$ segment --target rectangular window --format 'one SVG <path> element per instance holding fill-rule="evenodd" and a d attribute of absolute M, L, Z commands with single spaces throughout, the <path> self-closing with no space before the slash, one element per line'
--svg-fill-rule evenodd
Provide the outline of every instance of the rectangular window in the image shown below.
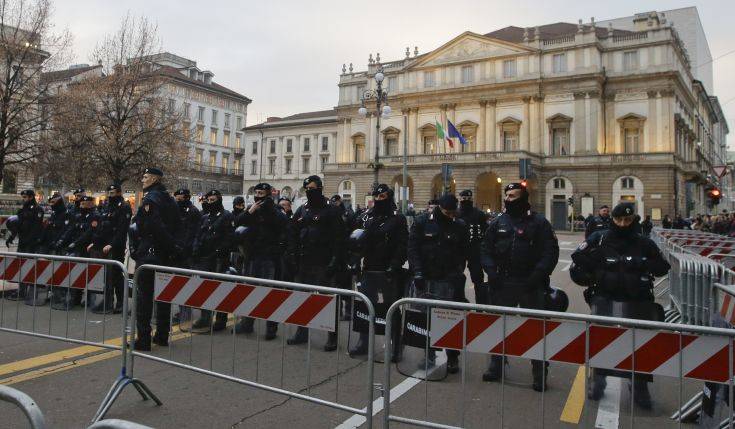
<path fill-rule="evenodd" d="M 462 66 L 462 83 L 465 84 L 472 83 L 474 80 L 474 68 L 472 65 Z"/>
<path fill-rule="evenodd" d="M 216 126 L 218 121 L 218 111 L 216 110 L 212 110 L 212 112 L 211 125 Z"/>
<path fill-rule="evenodd" d="M 356 142 L 354 148 L 355 162 L 359 163 L 364 162 L 366 158 L 365 155 L 365 146 L 363 142 Z"/>
<path fill-rule="evenodd" d="M 189 103 L 184 103 L 183 106 L 183 114 L 185 119 L 190 119 L 190 107 L 191 107 Z"/>
<path fill-rule="evenodd" d="M 196 150 L 195 161 L 196 164 L 198 165 L 202 165 L 203 155 L 203 150 Z"/>
<path fill-rule="evenodd" d="M 242 119 L 244 119 L 240 116 L 238 116 L 236 120 L 237 120 L 237 130 L 241 130 L 242 128 Z"/>
<path fill-rule="evenodd" d="M 274 173 L 275 163 L 275 159 L 269 159 L 268 169 L 268 173 L 269 175 L 273 175 Z"/>
<path fill-rule="evenodd" d="M 230 119 L 231 115 L 228 113 L 227 112 L 224 116 L 224 128 L 230 128 Z"/>
<path fill-rule="evenodd" d="M 518 150 L 518 135 L 517 131 L 503 131 L 503 147 L 504 151 L 513 151 Z"/>
<path fill-rule="evenodd" d="M 516 77 L 517 71 L 517 64 L 515 59 L 512 59 L 508 60 L 504 60 L 503 63 L 503 77 L 506 78 L 511 78 Z"/>
<path fill-rule="evenodd" d="M 225 169 L 227 169 L 229 166 L 229 156 L 223 154 L 222 158 L 221 159 L 221 167 Z"/>
<path fill-rule="evenodd" d="M 286 144 L 286 153 L 292 153 L 293 140 L 291 139 L 287 139 Z"/>
<path fill-rule="evenodd" d="M 198 108 L 198 114 L 197 119 L 199 122 L 203 122 L 204 118 L 205 111 L 205 107 L 201 106 L 199 107 Z"/>
<path fill-rule="evenodd" d="M 253 175 L 257 174 L 257 162 L 256 160 L 252 160 L 251 163 L 251 173 L 249 174 Z"/>
<path fill-rule="evenodd" d="M 258 152 L 258 141 L 253 141 L 252 144 L 252 149 L 251 153 L 254 155 L 256 155 Z"/>
<path fill-rule="evenodd" d="M 199 125 L 197 126 L 196 135 L 196 141 L 199 143 L 203 143 L 203 137 L 204 127 L 203 125 Z"/>
<path fill-rule="evenodd" d="M 636 70 L 638 67 L 638 51 L 629 51 L 623 53 L 623 70 L 628 71 Z"/>
<path fill-rule="evenodd" d="M 394 76 L 390 77 L 388 77 L 387 82 L 387 88 L 389 92 L 394 93 L 398 92 L 398 78 Z"/>
<path fill-rule="evenodd" d="M 625 153 L 639 153 L 640 151 L 639 145 L 640 135 L 640 128 L 624 128 L 624 135 Z"/>
<path fill-rule="evenodd" d="M 227 131 L 223 133 L 223 146 L 225 147 L 229 147 L 230 133 L 231 132 Z"/>
<path fill-rule="evenodd" d="M 357 92 L 357 99 L 359 100 L 362 98 L 365 91 L 365 86 L 363 85 L 359 85 L 356 90 Z"/>
<path fill-rule="evenodd" d="M 322 156 L 321 158 L 321 162 L 320 171 L 323 172 L 326 164 L 328 163 L 329 157 L 327 156 Z"/>
<path fill-rule="evenodd" d="M 168 102 L 168 109 L 169 113 L 173 113 L 175 110 L 175 100 L 173 99 L 169 99 Z"/>
<path fill-rule="evenodd" d="M 565 156 L 569 155 L 569 128 L 552 128 L 552 156 Z"/>
<path fill-rule="evenodd" d="M 310 138 L 304 138 L 303 151 L 306 152 L 310 152 Z"/>
<path fill-rule="evenodd" d="M 560 54 L 553 54 L 553 73 L 562 73 L 567 71 L 567 61 L 565 52 Z"/>
<path fill-rule="evenodd" d="M 271 154 L 275 154 L 276 152 L 276 140 L 270 140 L 270 146 L 269 153 Z"/>
<path fill-rule="evenodd" d="M 236 158 L 233 162 L 233 166 L 234 174 L 240 174 L 240 159 L 238 159 Z"/>
<path fill-rule="evenodd" d="M 210 144 L 212 145 L 216 145 L 217 143 L 217 129 L 215 128 L 211 128 L 210 133 Z"/>
<path fill-rule="evenodd" d="M 237 149 L 241 149 L 242 140 L 242 136 L 240 133 L 236 133 L 236 140 L 235 144 L 236 144 L 235 148 Z"/>
<path fill-rule="evenodd" d="M 217 153 L 218 152 L 210 151 L 209 156 L 209 167 L 213 167 L 212 168 L 216 167 L 216 163 Z"/>
<path fill-rule="evenodd" d="M 386 139 L 385 150 L 385 154 L 388 156 L 397 156 L 398 154 L 398 145 L 397 138 L 393 137 L 390 137 Z"/>
<path fill-rule="evenodd" d="M 310 158 L 303 158 L 302 161 L 303 164 L 302 169 L 302 173 L 309 173 L 309 164 Z"/>
<path fill-rule="evenodd" d="M 291 174 L 292 172 L 292 160 L 291 158 L 287 158 L 286 160 L 285 158 L 285 174 Z"/>
<path fill-rule="evenodd" d="M 424 136 L 423 139 L 423 144 L 424 154 L 435 154 L 436 152 L 436 136 L 432 135 L 430 136 Z"/>
<path fill-rule="evenodd" d="M 435 86 L 435 72 L 433 71 L 425 71 L 424 74 L 424 87 L 426 88 L 430 88 Z"/>
<path fill-rule="evenodd" d="M 329 149 L 329 138 L 325 136 L 321 138 L 321 151 L 324 152 L 328 151 Z"/>

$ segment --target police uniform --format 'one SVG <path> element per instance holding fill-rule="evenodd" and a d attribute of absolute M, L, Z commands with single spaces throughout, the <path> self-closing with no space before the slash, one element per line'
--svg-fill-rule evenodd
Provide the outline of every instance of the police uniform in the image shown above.
<path fill-rule="evenodd" d="M 543 216 L 531 211 L 526 188 L 521 184 L 513 183 L 506 186 L 504 191 L 507 195 L 511 190 L 522 189 L 522 195 L 516 200 L 505 199 L 505 211 L 489 225 L 482 243 L 481 263 L 488 276 L 490 303 L 494 305 L 538 309 L 545 309 L 545 296 L 549 288 L 549 278 L 558 262 L 559 252 L 558 242 L 550 224 Z M 545 388 L 546 371 L 543 362 L 532 360 L 533 388 L 539 392 Z M 492 356 L 488 370 L 483 375 L 484 381 L 495 381 L 501 377 L 503 360 L 502 356 Z"/>
<path fill-rule="evenodd" d="M 190 200 L 191 195 L 189 189 L 179 189 L 174 192 L 174 196 L 181 195 L 187 197 L 180 201 L 176 201 L 179 213 L 181 224 L 180 236 L 182 236 L 181 247 L 181 253 L 177 259 L 177 266 L 184 268 L 191 268 L 192 264 L 191 257 L 193 248 L 193 244 L 201 223 L 202 215 L 200 211 Z"/>
<path fill-rule="evenodd" d="M 99 257 L 116 260 L 123 263 L 125 258 L 125 251 L 129 227 L 132 216 L 132 210 L 128 202 L 120 195 L 108 197 L 106 207 L 100 212 L 102 224 L 94 238 L 92 249 Z M 127 272 L 124 277 L 119 270 L 112 266 L 108 266 L 106 273 L 105 298 L 91 311 L 98 313 L 121 312 L 123 307 L 123 288 L 126 282 Z M 114 184 L 108 187 L 108 192 L 117 192 L 121 191 L 120 185 Z M 112 247 L 105 255 L 103 250 L 108 245 Z M 113 306 L 113 294 L 115 302 Z"/>
<path fill-rule="evenodd" d="M 14 240 L 16 233 L 18 237 L 18 244 L 17 251 L 21 253 L 35 253 L 40 249 L 40 245 L 43 237 L 43 218 L 44 214 L 43 209 L 39 207 L 35 199 L 35 192 L 32 190 L 25 190 L 21 192 L 21 196 L 31 197 L 28 202 L 24 202 L 21 208 L 16 212 L 17 222 L 17 226 L 15 232 L 11 231 L 11 236 L 6 242 L 6 246 Z M 26 304 L 33 305 L 37 302 L 32 292 L 34 288 L 32 284 L 28 284 L 20 283 L 17 291 L 6 293 L 4 296 L 9 299 L 15 299 L 26 298 Z M 40 304 L 46 303 L 44 299 Z"/>
<path fill-rule="evenodd" d="M 217 190 L 212 190 L 205 194 L 203 205 L 203 215 L 201 223 L 193 244 L 193 257 L 194 269 L 204 271 L 219 273 L 224 273 L 228 266 L 228 261 L 234 235 L 234 220 L 231 212 L 223 207 L 221 193 Z M 209 331 L 212 320 L 211 310 L 201 310 L 201 317 L 192 324 L 192 330 Z M 227 314 L 218 312 L 216 316 L 216 321 L 212 329 L 217 332 L 226 328 Z M 206 200 L 213 195 L 217 197 L 217 202 L 210 203 Z"/>
<path fill-rule="evenodd" d="M 233 208 L 232 212 L 231 212 L 234 218 L 236 218 L 245 211 L 245 201 L 244 197 L 240 196 L 236 196 L 233 200 Z M 244 207 L 237 207 L 241 205 Z"/>
<path fill-rule="evenodd" d="M 182 253 L 180 230 L 181 220 L 176 202 L 159 180 L 143 189 L 145 193 L 134 218 L 135 227 L 131 226 L 130 239 L 132 256 L 138 266 L 145 264 L 154 264 L 166 266 L 175 266 L 176 257 Z M 145 269 L 139 276 L 136 315 L 137 337 L 134 344 L 136 350 L 151 350 L 151 323 L 154 300 L 154 271 Z M 167 346 L 170 328 L 170 304 L 156 302 L 156 333 L 152 341 L 161 346 Z M 144 173 L 160 177 L 164 176 L 162 170 L 155 168 L 147 168 Z"/>
<path fill-rule="evenodd" d="M 460 201 L 459 217 L 467 224 L 469 232 L 470 242 L 470 249 L 467 266 L 475 289 L 476 303 L 489 304 L 489 299 L 488 292 L 484 283 L 484 275 L 480 261 L 480 249 L 483 237 L 488 226 L 488 219 L 486 213 L 474 207 L 471 200 Z M 471 190 L 465 190 L 460 193 L 460 197 L 470 197 L 474 196 Z"/>
<path fill-rule="evenodd" d="M 347 208 L 339 195 L 333 195 L 329 203 L 333 205 L 340 214 L 344 225 L 345 235 L 344 239 L 347 240 L 350 234 L 355 229 L 358 220 L 353 211 Z M 331 280 L 333 287 L 341 289 L 352 289 L 353 272 L 345 264 L 341 264 L 338 268 Z M 340 300 L 341 302 L 341 320 L 350 320 L 352 311 L 352 298 L 343 295 Z"/>
<path fill-rule="evenodd" d="M 444 215 L 442 209 L 456 212 L 458 201 L 454 195 L 448 194 L 440 197 L 439 204 L 432 212 L 418 218 L 413 224 L 410 230 L 407 248 L 409 267 L 414 276 L 413 283 L 418 294 L 429 298 L 459 302 L 465 302 L 464 289 L 465 280 L 464 271 L 469 254 L 469 233 L 466 223 L 461 219 Z M 447 370 L 452 373 L 458 371 L 458 351 L 448 350 Z M 433 350 L 428 359 L 433 360 L 434 355 Z"/>
<path fill-rule="evenodd" d="M 372 192 L 373 198 L 386 192 L 390 196 L 385 200 L 373 200 L 373 206 L 361 215 L 357 223 L 357 228 L 350 241 L 351 252 L 356 260 L 352 261 L 352 265 L 362 268 L 362 276 L 358 290 L 366 295 L 374 305 L 378 303 L 378 294 L 381 293 L 386 308 L 402 296 L 405 282 L 405 275 L 403 266 L 407 259 L 408 230 L 406 217 L 397 212 L 392 190 L 385 184 L 381 184 Z M 395 346 L 393 350 L 393 360 L 397 362 L 400 350 L 398 343 L 400 331 L 400 312 L 396 312 L 391 335 Z M 363 355 L 367 353 L 368 341 L 367 332 L 361 332 L 358 343 L 350 351 L 350 355 Z"/>
<path fill-rule="evenodd" d="M 247 247 L 244 275 L 265 279 L 281 279 L 277 276 L 281 273 L 280 266 L 285 250 L 285 239 L 288 222 L 286 216 L 274 202 L 271 196 L 271 186 L 266 183 L 258 183 L 254 189 L 267 191 L 267 197 L 255 197 L 256 203 L 262 202 L 260 206 L 251 213 L 249 207 L 240 213 L 235 220 L 236 228 L 244 227 L 248 229 L 247 243 L 234 243 L 237 245 Z M 242 318 L 234 328 L 236 333 L 253 333 L 253 318 Z M 267 321 L 266 326 L 266 340 L 275 339 L 278 326 L 277 322 Z"/>
<path fill-rule="evenodd" d="M 51 205 L 51 214 L 46 227 L 44 230 L 43 237 L 41 244 L 41 252 L 48 254 L 58 254 L 57 242 L 60 240 L 70 220 L 66 205 L 65 205 L 62 197 L 58 193 L 49 197 L 49 201 L 53 199 L 57 199 L 57 201 Z"/>
<path fill-rule="evenodd" d="M 602 216 L 598 215 L 593 217 L 590 221 L 586 223 L 585 234 L 585 238 L 589 237 L 592 234 L 597 231 L 601 231 L 609 229 L 611 221 L 610 216 Z M 603 206 L 600 208 L 607 208 L 607 206 Z"/>
<path fill-rule="evenodd" d="M 303 184 L 306 190 L 307 202 L 299 207 L 292 218 L 287 239 L 287 254 L 288 264 L 296 273 L 296 280 L 301 283 L 323 286 L 328 286 L 331 279 L 344 262 L 344 254 L 346 234 L 344 222 L 340 212 L 335 206 L 328 204 L 328 200 L 323 195 L 323 185 L 320 177 L 315 175 L 305 179 Z M 293 337 L 289 338 L 288 345 L 305 343 L 308 339 L 308 328 L 299 327 Z M 337 347 L 337 336 L 336 332 L 329 332 L 327 342 L 324 347 L 325 351 L 334 351 Z M 315 183 L 317 188 L 306 188 L 310 183 Z"/>
<path fill-rule="evenodd" d="M 655 243 L 648 238 L 640 235 L 633 223 L 626 227 L 619 226 L 613 222 L 608 230 L 595 232 L 586 239 L 572 255 L 573 265 L 569 270 L 574 282 L 589 288 L 585 291 L 585 298 L 590 306 L 592 314 L 639 319 L 663 320 L 663 309 L 656 303 L 652 292 L 654 277 L 666 275 L 670 268 L 669 263 L 664 259 Z M 651 408 L 651 400 L 646 383 L 652 379 L 651 375 L 635 374 L 634 379 L 635 392 L 634 401 L 643 408 Z M 588 395 L 591 399 L 598 400 L 603 396 L 605 387 L 605 374 L 628 377 L 630 373 L 616 373 L 595 369 L 592 385 Z M 612 218 L 627 217 L 634 217 L 635 213 L 634 206 L 629 203 L 622 203 L 615 207 L 612 213 Z"/>

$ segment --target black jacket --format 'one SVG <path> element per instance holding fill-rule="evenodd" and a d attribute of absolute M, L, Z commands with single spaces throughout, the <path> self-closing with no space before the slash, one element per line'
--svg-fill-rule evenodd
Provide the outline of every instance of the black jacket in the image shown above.
<path fill-rule="evenodd" d="M 194 206 L 192 202 L 188 200 L 177 202 L 181 223 L 181 228 L 180 233 L 182 237 L 181 241 L 182 251 L 181 257 L 188 258 L 192 255 L 194 241 L 201 225 L 202 215 L 199 209 Z"/>
<path fill-rule="evenodd" d="M 62 237 L 68 225 L 71 221 L 66 205 L 61 201 L 52 206 L 52 211 L 43 235 L 42 244 L 44 251 L 49 252 L 56 249 L 56 244 Z"/>
<path fill-rule="evenodd" d="M 102 227 L 98 229 L 94 239 L 94 247 L 101 252 L 103 248 L 108 245 L 112 246 L 112 253 L 116 255 L 123 255 L 127 241 L 128 231 L 132 215 L 132 209 L 126 201 L 122 200 L 115 203 L 108 204 L 105 209 L 100 215 L 102 220 Z"/>
<path fill-rule="evenodd" d="M 43 219 L 44 213 L 42 208 L 33 200 L 30 204 L 26 204 L 16 212 L 19 220 L 18 229 L 18 252 L 28 252 L 32 253 L 36 251 L 42 240 L 43 236 Z"/>
<path fill-rule="evenodd" d="M 488 275 L 490 286 L 495 287 L 494 282 L 499 282 L 499 287 L 512 280 L 520 283 L 524 286 L 531 288 L 542 288 L 548 286 L 550 277 L 558 261 L 559 248 L 557 239 L 549 222 L 540 214 L 529 212 L 518 218 L 514 218 L 506 213 L 502 213 L 491 223 L 486 231 L 481 248 L 481 263 L 484 270 Z"/>
<path fill-rule="evenodd" d="M 249 259 L 266 259 L 279 260 L 284 255 L 286 235 L 288 224 L 288 219 L 281 209 L 270 202 L 270 204 L 262 206 L 252 214 L 248 211 L 250 206 L 236 217 L 235 222 L 235 227 L 244 226 L 252 229 L 252 234 L 248 239 L 248 243 L 233 243 L 236 247 L 242 244 L 247 247 Z"/>
<path fill-rule="evenodd" d="M 220 203 L 219 207 L 210 209 L 204 213 L 200 226 L 193 243 L 193 257 L 214 257 L 218 259 L 227 259 L 232 246 L 232 242 L 234 237 L 234 220 L 231 213 L 223 208 Z"/>
<path fill-rule="evenodd" d="M 384 271 L 389 268 L 394 272 L 399 272 L 402 268 L 407 259 L 408 233 L 407 221 L 404 215 L 393 212 L 387 215 L 376 215 L 372 208 L 361 215 L 357 222 L 356 227 L 365 230 L 359 257 L 363 257 L 362 266 L 364 271 Z"/>
<path fill-rule="evenodd" d="M 132 258 L 139 264 L 148 263 L 167 265 L 179 258 L 182 251 L 181 240 L 181 221 L 176 203 L 173 197 L 168 194 L 164 185 L 160 183 L 156 183 L 145 190 L 144 196 L 134 218 L 137 232 L 131 239 Z"/>
<path fill-rule="evenodd" d="M 465 210 L 460 208 L 459 216 L 467 225 L 469 232 L 470 240 L 470 244 L 474 246 L 479 246 L 481 243 L 488 226 L 486 213 L 474 207 Z"/>
<path fill-rule="evenodd" d="M 414 275 L 422 275 L 425 279 L 443 280 L 463 273 L 469 253 L 469 235 L 467 226 L 463 220 L 457 218 L 453 220 L 446 218 L 437 207 L 434 212 L 417 218 L 411 228 L 408 241 L 407 254 L 410 269 Z"/>
<path fill-rule="evenodd" d="M 585 238 L 589 237 L 593 232 L 600 231 L 609 229 L 611 221 L 611 217 L 603 217 L 598 215 L 592 218 L 591 221 L 586 223 L 585 234 Z"/>
<path fill-rule="evenodd" d="M 653 286 L 653 277 L 666 275 L 670 268 L 669 263 L 664 259 L 655 243 L 650 239 L 637 234 L 625 237 L 620 235 L 613 231 L 608 230 L 594 233 L 583 242 L 571 256 L 574 263 L 584 272 L 594 279 L 592 288 L 595 294 L 601 294 L 620 301 L 635 300 L 654 300 L 650 290 Z"/>
<path fill-rule="evenodd" d="M 307 202 L 298 208 L 291 220 L 287 241 L 287 251 L 289 259 L 296 264 L 327 267 L 331 265 L 334 270 L 346 259 L 344 254 L 346 237 L 346 231 L 341 212 L 334 206 L 328 204 L 327 200 L 323 197 L 323 203 L 316 205 Z"/>
<path fill-rule="evenodd" d="M 96 207 L 88 210 L 79 209 L 76 213 L 73 220 L 68 224 L 66 229 L 59 242 L 59 249 L 70 255 L 82 257 L 88 257 L 89 253 L 87 250 L 88 245 L 93 243 L 96 236 L 100 233 L 102 220 L 96 209 Z"/>

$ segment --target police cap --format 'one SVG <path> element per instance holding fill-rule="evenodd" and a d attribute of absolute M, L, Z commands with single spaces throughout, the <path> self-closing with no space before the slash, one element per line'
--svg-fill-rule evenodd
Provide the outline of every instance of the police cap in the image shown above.
<path fill-rule="evenodd" d="M 160 176 L 162 177 L 164 175 L 162 171 L 158 168 L 153 167 L 149 167 L 144 170 L 144 174 L 150 174 Z"/>
<path fill-rule="evenodd" d="M 85 193 L 85 189 L 80 187 L 73 191 L 74 196 L 75 195 L 83 193 Z"/>
<path fill-rule="evenodd" d="M 245 204 L 245 200 L 244 197 L 240 196 L 238 196 L 233 199 L 233 206 L 239 205 L 243 205 Z"/>
<path fill-rule="evenodd" d="M 622 202 L 615 206 L 615 207 L 612 211 L 612 217 L 618 217 L 635 216 L 635 209 L 632 203 L 626 202 Z"/>
<path fill-rule="evenodd" d="M 54 193 L 48 197 L 48 201 L 50 201 L 56 198 L 60 198 L 63 196 L 60 193 L 56 192 Z"/>
<path fill-rule="evenodd" d="M 523 191 L 527 192 L 527 187 L 523 183 L 519 183 L 515 182 L 514 183 L 510 183 L 504 187 L 504 193 L 506 193 L 512 190 L 518 189 L 522 189 Z"/>
<path fill-rule="evenodd" d="M 341 197 L 337 194 L 334 194 L 330 199 L 332 202 L 341 201 Z"/>
<path fill-rule="evenodd" d="M 268 192 L 270 192 L 272 188 L 272 187 L 270 184 L 263 182 L 256 185 L 255 184 L 254 190 L 264 190 Z"/>
<path fill-rule="evenodd" d="M 451 194 L 445 194 L 438 200 L 438 204 L 442 209 L 449 210 L 457 210 L 458 200 L 455 195 Z"/>
<path fill-rule="evenodd" d="M 322 180 L 319 176 L 315 175 L 312 175 L 303 180 L 303 187 L 305 188 L 311 183 L 315 183 L 318 189 L 319 188 L 323 188 L 323 184 Z"/>
<path fill-rule="evenodd" d="M 428 201 L 428 204 L 431 205 L 438 205 L 439 203 L 438 199 L 432 199 Z"/>
<path fill-rule="evenodd" d="M 204 197 L 207 198 L 214 195 L 220 197 L 222 196 L 220 191 L 215 189 L 212 189 L 205 194 Z"/>
<path fill-rule="evenodd" d="M 107 187 L 107 191 L 122 191 L 122 189 L 120 185 L 118 184 L 112 184 Z"/>
<path fill-rule="evenodd" d="M 80 200 L 81 202 L 94 201 L 94 198 L 91 196 L 84 196 L 83 198 L 82 196 Z"/>
<path fill-rule="evenodd" d="M 190 197 L 191 195 L 190 190 L 185 188 L 180 188 L 175 191 L 173 195 L 175 196 L 180 195 L 187 196 L 185 197 Z"/>
<path fill-rule="evenodd" d="M 471 190 L 467 189 L 460 192 L 459 196 L 462 197 L 471 197 L 473 196 L 473 192 Z"/>
<path fill-rule="evenodd" d="M 35 192 L 31 189 L 27 189 L 20 192 L 20 195 L 23 196 L 35 197 Z"/>
<path fill-rule="evenodd" d="M 386 192 L 390 194 L 389 195 L 391 198 L 393 195 L 393 190 L 386 184 L 379 184 L 372 192 L 372 196 L 374 197 Z"/>

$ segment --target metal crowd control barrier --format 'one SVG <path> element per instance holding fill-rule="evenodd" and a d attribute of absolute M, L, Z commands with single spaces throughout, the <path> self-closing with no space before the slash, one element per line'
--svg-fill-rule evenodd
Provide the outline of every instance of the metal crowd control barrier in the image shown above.
<path fill-rule="evenodd" d="M 122 420 L 114 419 L 105 419 L 107 420 L 102 420 L 88 427 L 87 429 L 153 429 L 153 428 L 132 422 Z"/>
<path fill-rule="evenodd" d="M 338 313 L 340 296 L 362 300 L 368 312 L 368 356 L 374 356 L 375 309 L 369 299 L 361 292 L 297 283 L 153 265 L 137 266 L 134 277 L 133 305 L 131 319 L 135 321 L 138 310 L 138 296 L 143 272 L 150 271 L 154 278 L 153 291 L 154 301 L 208 311 L 233 314 L 237 317 L 245 317 L 299 326 L 322 331 L 339 333 L 340 323 Z M 365 403 L 362 409 L 339 402 L 339 360 L 340 352 L 336 353 L 336 388 L 334 401 L 320 398 L 311 393 L 312 360 L 311 355 L 312 336 L 308 335 L 306 354 L 306 387 L 300 391 L 284 389 L 285 335 L 281 334 L 284 343 L 281 355 L 281 372 L 280 387 L 259 381 L 260 345 L 259 336 L 256 343 L 255 380 L 250 380 L 238 375 L 236 371 L 237 354 L 235 329 L 231 333 L 231 341 L 218 343 L 217 350 L 227 347 L 222 353 L 231 353 L 232 365 L 226 370 L 214 369 L 215 338 L 223 338 L 215 335 L 210 326 L 208 347 L 202 349 L 209 352 L 209 364 L 207 369 L 193 358 L 193 332 L 189 336 L 189 349 L 188 364 L 174 360 L 174 343 L 170 341 L 167 358 L 130 349 L 130 369 L 128 379 L 134 380 L 134 363 L 136 358 L 142 358 L 184 369 L 198 373 L 329 407 L 365 417 L 368 429 L 372 427 L 374 387 L 374 359 L 366 359 Z M 110 393 L 104 406 L 100 408 L 97 418 L 102 418 L 122 392 L 126 384 L 120 383 Z M 131 338 L 135 338 L 136 323 L 132 323 Z"/>
<path fill-rule="evenodd" d="M 4 299 L 0 300 L 0 331 L 31 336 L 44 339 L 57 340 L 75 344 L 88 345 L 108 349 L 121 351 L 122 361 L 120 374 L 111 389 L 128 379 L 126 374 L 128 287 L 123 288 L 124 292 L 121 323 L 117 328 L 121 334 L 120 339 L 108 338 L 108 323 L 112 323 L 115 318 L 104 314 L 98 315 L 102 319 L 96 336 L 88 326 L 91 292 L 103 292 L 107 276 L 105 271 L 110 269 L 117 270 L 127 283 L 127 275 L 125 267 L 118 261 L 114 260 L 13 252 L 0 252 L 0 280 L 24 286 L 33 297 L 31 301 L 36 304 L 39 288 L 43 288 L 42 294 L 61 289 L 66 294 L 71 294 L 73 290 L 81 293 L 84 299 L 82 326 L 71 326 L 71 315 L 77 311 L 72 308 L 63 312 L 63 322 L 57 325 L 54 315 L 57 311 L 48 306 L 48 311 L 37 305 L 27 307 L 19 298 L 13 306 Z M 100 406 L 104 407 L 109 399 L 109 392 Z M 49 320 L 44 325 L 39 319 L 46 316 Z M 103 293 L 102 297 L 104 306 L 106 297 Z M 136 383 L 139 391 L 144 394 Z M 5 322 L 9 317 L 10 323 Z"/>
<path fill-rule="evenodd" d="M 636 373 L 679 378 L 679 407 L 683 404 L 682 379 L 695 379 L 726 385 L 731 397 L 733 393 L 733 345 L 735 330 L 640 320 L 450 302 L 413 298 L 405 298 L 393 303 L 386 316 L 386 331 L 390 330 L 394 313 L 407 305 L 420 306 L 427 309 L 428 334 L 426 338 L 426 349 L 454 349 L 462 352 L 462 387 L 460 427 L 464 426 L 465 389 L 465 372 L 468 352 L 581 365 L 585 368 L 585 386 L 593 368 L 629 373 L 634 384 Z M 391 368 L 386 364 L 384 378 L 386 388 L 383 399 L 384 427 L 388 428 L 392 422 L 435 428 L 457 428 L 440 422 L 398 416 L 392 411 L 390 392 Z M 499 427 L 504 427 L 505 369 L 503 365 L 501 380 L 501 402 Z M 631 389 L 630 427 L 635 425 L 634 405 L 636 389 Z M 542 428 L 544 425 L 544 392 L 542 392 L 540 414 Z M 390 341 L 386 346 L 385 353 L 387 362 L 394 346 Z M 727 422 L 734 423 L 733 412 L 731 407 Z"/>
<path fill-rule="evenodd" d="M 0 385 L 0 401 L 4 401 L 12 404 L 18 407 L 25 415 L 29 422 L 32 429 L 43 429 L 47 428 L 45 419 L 43 414 L 38 406 L 32 398 L 24 393 L 8 386 Z"/>

